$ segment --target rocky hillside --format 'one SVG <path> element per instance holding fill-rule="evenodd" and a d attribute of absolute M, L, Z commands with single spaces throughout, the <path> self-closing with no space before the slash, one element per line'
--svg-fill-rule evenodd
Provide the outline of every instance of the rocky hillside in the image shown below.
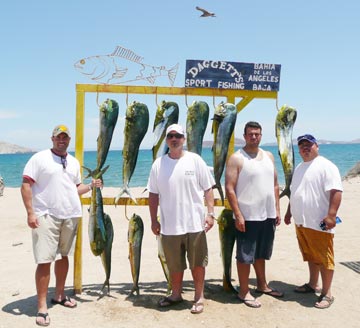
<path fill-rule="evenodd" d="M 8 154 L 25 153 L 29 153 L 34 152 L 34 150 L 27 148 L 23 147 L 13 144 L 0 141 L 0 154 Z"/>

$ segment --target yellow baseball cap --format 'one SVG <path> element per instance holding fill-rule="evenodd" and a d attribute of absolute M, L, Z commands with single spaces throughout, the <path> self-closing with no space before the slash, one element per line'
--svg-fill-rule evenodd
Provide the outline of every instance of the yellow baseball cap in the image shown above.
<path fill-rule="evenodd" d="M 68 128 L 66 127 L 68 126 L 63 125 L 59 125 L 55 127 L 53 131 L 52 136 L 56 136 L 55 137 L 61 134 L 61 133 L 65 133 L 66 134 L 70 137 L 70 133 Z"/>

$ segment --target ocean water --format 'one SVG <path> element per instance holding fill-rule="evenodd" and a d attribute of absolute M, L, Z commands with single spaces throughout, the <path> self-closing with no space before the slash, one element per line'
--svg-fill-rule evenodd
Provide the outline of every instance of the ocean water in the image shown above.
<path fill-rule="evenodd" d="M 360 160 L 360 144 L 324 144 L 320 146 L 320 154 L 326 157 L 338 166 L 341 176 L 345 176 L 350 169 Z M 2 176 L 6 187 L 20 187 L 22 180 L 22 171 L 27 161 L 33 154 L 0 154 L 0 176 Z M 111 165 L 104 176 L 104 185 L 110 187 L 118 187 L 122 186 L 122 154 L 121 150 L 111 150 L 108 155 L 107 160 L 105 165 Z M 139 151 L 136 167 L 130 182 L 130 187 L 141 187 L 146 186 L 148 177 L 152 162 L 152 151 L 147 149 L 143 149 Z M 278 173 L 280 185 L 285 185 L 284 175 L 279 155 L 277 146 L 260 146 L 264 149 L 272 152 L 275 158 L 275 162 Z M 96 165 L 96 151 L 85 151 L 84 156 L 84 165 L 90 169 L 94 169 Z M 209 166 L 213 166 L 213 160 L 211 148 L 204 148 L 202 156 Z M 302 161 L 295 145 L 294 149 L 295 153 L 295 165 Z M 84 179 L 85 183 L 90 179 Z M 84 171 L 84 178 L 87 172 Z"/>

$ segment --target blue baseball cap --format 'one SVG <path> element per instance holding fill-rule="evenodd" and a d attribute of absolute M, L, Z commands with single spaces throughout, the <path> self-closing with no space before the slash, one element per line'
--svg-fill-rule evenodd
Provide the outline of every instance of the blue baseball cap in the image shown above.
<path fill-rule="evenodd" d="M 297 139 L 298 144 L 300 144 L 300 142 L 304 140 L 308 141 L 312 143 L 317 143 L 317 141 L 315 137 L 309 134 L 304 134 L 306 135 L 299 136 Z"/>

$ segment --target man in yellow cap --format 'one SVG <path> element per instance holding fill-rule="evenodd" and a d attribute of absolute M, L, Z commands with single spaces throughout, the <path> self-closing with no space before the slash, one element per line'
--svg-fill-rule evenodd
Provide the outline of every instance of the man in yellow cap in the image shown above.
<path fill-rule="evenodd" d="M 71 139 L 69 129 L 64 125 L 58 125 L 53 130 L 51 139 L 53 144 L 52 148 L 38 152 L 32 156 L 25 166 L 23 173 L 23 182 L 21 188 L 21 192 L 27 215 L 27 224 L 32 229 L 33 251 L 37 267 L 35 276 L 38 301 L 38 311 L 36 319 L 36 323 L 41 326 L 48 326 L 50 322 L 46 301 L 50 276 L 51 263 L 55 261 L 55 268 L 56 286 L 54 298 L 51 299 L 52 304 L 58 304 L 72 309 L 77 305 L 75 300 L 65 295 L 64 288 L 69 266 L 68 256 L 71 250 L 76 233 L 79 219 L 82 215 L 82 208 L 79 195 L 86 193 L 94 187 L 102 187 L 102 181 L 94 178 L 88 186 L 81 182 L 80 165 L 77 159 L 67 152 L 68 147 Z"/>

